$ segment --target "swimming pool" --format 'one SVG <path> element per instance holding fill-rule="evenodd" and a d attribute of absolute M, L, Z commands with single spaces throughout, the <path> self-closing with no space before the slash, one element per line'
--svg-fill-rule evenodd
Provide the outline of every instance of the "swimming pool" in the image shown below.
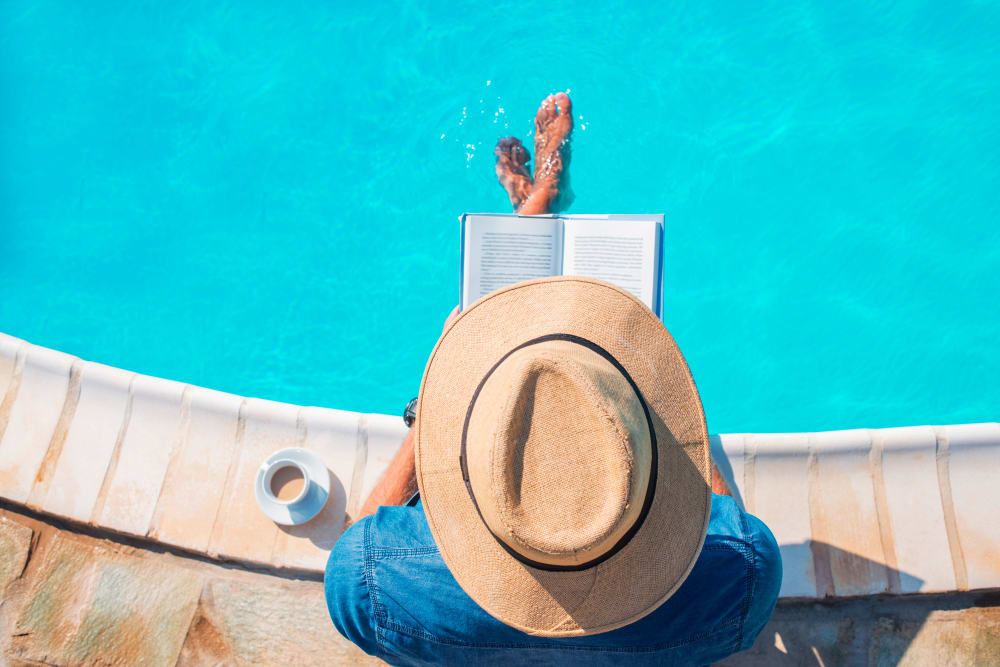
<path fill-rule="evenodd" d="M 573 212 L 664 212 L 666 216 L 664 319 L 690 361 L 713 432 L 808 430 L 996 420 L 999 402 L 1000 188 L 999 8 L 988 3 L 770 3 L 647 7 L 550 2 L 546 11 L 512 3 L 321 7 L 311 3 L 247 3 L 207 9 L 192 1 L 123 9 L 54 2 L 13 2 L 0 5 L 0 231 L 0 331 L 83 358 L 241 394 L 352 410 L 395 413 L 415 394 L 427 355 L 457 295 L 459 213 L 507 210 L 492 172 L 492 145 L 503 132 L 527 138 L 536 105 L 545 93 L 569 88 L 577 116 L 572 167 Z"/>

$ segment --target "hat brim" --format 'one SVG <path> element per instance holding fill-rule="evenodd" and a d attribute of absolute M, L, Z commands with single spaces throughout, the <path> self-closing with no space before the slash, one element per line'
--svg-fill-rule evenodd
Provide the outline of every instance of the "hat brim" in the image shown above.
<path fill-rule="evenodd" d="M 460 585 L 485 611 L 505 623 L 532 635 L 555 637 L 594 634 L 624 626 L 650 613 L 672 595 L 693 567 L 704 541 L 711 507 L 711 471 L 708 434 L 702 404 L 687 364 L 669 332 L 648 308 L 624 290 L 598 280 L 572 276 L 526 281 L 495 292 L 470 305 L 442 334 L 427 363 L 421 385 L 415 426 L 417 479 L 427 519 L 443 559 Z M 647 405 L 656 432 L 658 469 L 654 497 L 646 518 L 631 540 L 612 557 L 584 571 L 546 571 L 527 566 L 510 555 L 481 521 L 463 479 L 459 459 L 464 419 L 473 394 L 483 377 L 500 358 L 523 342 L 554 333 L 570 334 L 590 340 L 608 351 L 630 374 Z"/>

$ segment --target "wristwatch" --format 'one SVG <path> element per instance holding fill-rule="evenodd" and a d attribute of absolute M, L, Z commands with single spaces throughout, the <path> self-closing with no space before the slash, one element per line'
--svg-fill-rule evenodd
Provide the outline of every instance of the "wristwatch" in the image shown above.
<path fill-rule="evenodd" d="M 408 428 L 413 426 L 416 416 L 417 397 L 413 397 L 406 405 L 403 412 L 402 417 L 405 424 Z"/>

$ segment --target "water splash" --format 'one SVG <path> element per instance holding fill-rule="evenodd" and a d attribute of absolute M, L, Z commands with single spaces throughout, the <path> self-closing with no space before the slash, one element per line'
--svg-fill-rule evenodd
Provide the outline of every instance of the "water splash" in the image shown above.
<path fill-rule="evenodd" d="M 486 79 L 486 87 L 491 87 L 491 94 L 487 95 L 482 91 L 474 92 L 466 105 L 461 107 L 456 124 L 438 128 L 439 140 L 446 141 L 447 146 L 454 145 L 454 150 L 464 156 L 467 169 L 471 166 L 484 142 L 491 146 L 499 137 L 509 135 L 511 128 L 510 120 L 502 94 L 496 94 L 497 89 L 492 88 L 493 79 Z"/>

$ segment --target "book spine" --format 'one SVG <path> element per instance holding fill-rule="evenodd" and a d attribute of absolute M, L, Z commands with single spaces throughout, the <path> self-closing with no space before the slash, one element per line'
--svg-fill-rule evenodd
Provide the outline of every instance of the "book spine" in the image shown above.
<path fill-rule="evenodd" d="M 460 273 L 458 303 L 460 312 L 465 309 L 464 296 L 464 278 L 466 270 L 466 257 L 465 253 L 466 241 L 466 214 L 459 216 L 460 226 L 460 258 L 459 269 Z"/>
<path fill-rule="evenodd" d="M 656 314 L 662 321 L 663 317 L 662 310 L 663 288 L 664 238 L 664 225 L 662 220 L 657 223 L 656 238 L 656 260 L 655 293 L 653 302 L 656 307 Z"/>

